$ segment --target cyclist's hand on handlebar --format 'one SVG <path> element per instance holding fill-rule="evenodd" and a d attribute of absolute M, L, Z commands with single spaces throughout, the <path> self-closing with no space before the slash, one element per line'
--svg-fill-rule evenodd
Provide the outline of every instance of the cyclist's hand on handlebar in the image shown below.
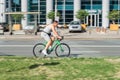
<path fill-rule="evenodd" d="M 57 38 L 61 40 L 63 38 L 61 36 L 57 36 L 59 37 Z"/>

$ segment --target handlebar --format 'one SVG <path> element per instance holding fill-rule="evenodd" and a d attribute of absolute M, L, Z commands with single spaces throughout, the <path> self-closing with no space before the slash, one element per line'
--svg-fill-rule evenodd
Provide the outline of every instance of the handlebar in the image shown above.
<path fill-rule="evenodd" d="M 60 41 L 64 39 L 64 36 L 61 36 L 61 39 L 55 38 L 55 40 L 60 40 Z"/>
<path fill-rule="evenodd" d="M 64 38 L 64 36 L 61 36 L 62 39 L 61 40 L 65 39 Z"/>

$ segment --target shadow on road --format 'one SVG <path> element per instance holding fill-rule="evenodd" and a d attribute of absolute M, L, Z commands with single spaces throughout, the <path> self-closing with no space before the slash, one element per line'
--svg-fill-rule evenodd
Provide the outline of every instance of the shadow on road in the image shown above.
<path fill-rule="evenodd" d="M 16 55 L 5 54 L 7 53 L 0 52 L 0 56 L 14 56 Z"/>
<path fill-rule="evenodd" d="M 71 54 L 70 57 L 79 57 L 80 55 L 84 55 L 82 54 Z"/>
<path fill-rule="evenodd" d="M 38 64 L 34 64 L 30 66 L 29 65 L 29 69 L 34 69 L 40 66 L 54 66 L 60 64 L 59 62 L 48 62 L 50 63 Z"/>

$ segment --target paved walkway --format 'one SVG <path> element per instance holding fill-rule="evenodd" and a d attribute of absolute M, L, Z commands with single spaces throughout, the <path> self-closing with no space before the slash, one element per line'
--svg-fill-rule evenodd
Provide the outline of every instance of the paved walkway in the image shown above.
<path fill-rule="evenodd" d="M 118 31 L 113 31 L 107 30 L 107 32 L 105 34 L 99 33 L 98 34 L 94 28 L 90 33 L 90 31 L 84 32 L 77 32 L 69 33 L 68 29 L 60 29 L 60 31 L 61 35 L 62 35 L 67 39 L 120 39 L 120 33 L 116 32 Z M 8 31 L 7 33 L 6 31 L 4 35 L 0 35 L 0 39 L 39 39 L 40 37 L 40 33 L 39 31 L 37 35 L 31 34 L 23 35 L 25 34 L 17 35 L 9 35 Z"/>
<path fill-rule="evenodd" d="M 97 33 L 95 29 L 94 29 L 91 31 L 83 32 L 79 33 L 73 32 L 75 33 L 69 33 L 67 30 L 65 34 L 66 38 L 70 38 L 81 39 L 120 39 L 120 33 L 116 31 L 111 31 L 109 30 L 108 29 L 106 33 L 98 32 Z"/>

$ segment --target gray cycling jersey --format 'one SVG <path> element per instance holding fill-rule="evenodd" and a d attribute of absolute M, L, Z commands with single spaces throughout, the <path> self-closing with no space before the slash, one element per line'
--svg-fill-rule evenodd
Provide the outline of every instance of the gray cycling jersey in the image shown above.
<path fill-rule="evenodd" d="M 43 31 L 47 33 L 51 33 L 52 31 L 51 27 L 49 26 L 51 25 L 49 25 L 45 27 Z"/>
<path fill-rule="evenodd" d="M 49 37 L 53 36 L 57 36 L 53 34 L 52 30 L 51 25 L 47 25 L 49 26 L 46 26 L 41 34 L 41 38 L 42 36 L 46 41 L 50 41 L 52 39 Z M 56 32 L 57 31 L 57 27 L 55 27 Z M 50 34 L 50 35 L 49 36 L 49 34 Z"/>

